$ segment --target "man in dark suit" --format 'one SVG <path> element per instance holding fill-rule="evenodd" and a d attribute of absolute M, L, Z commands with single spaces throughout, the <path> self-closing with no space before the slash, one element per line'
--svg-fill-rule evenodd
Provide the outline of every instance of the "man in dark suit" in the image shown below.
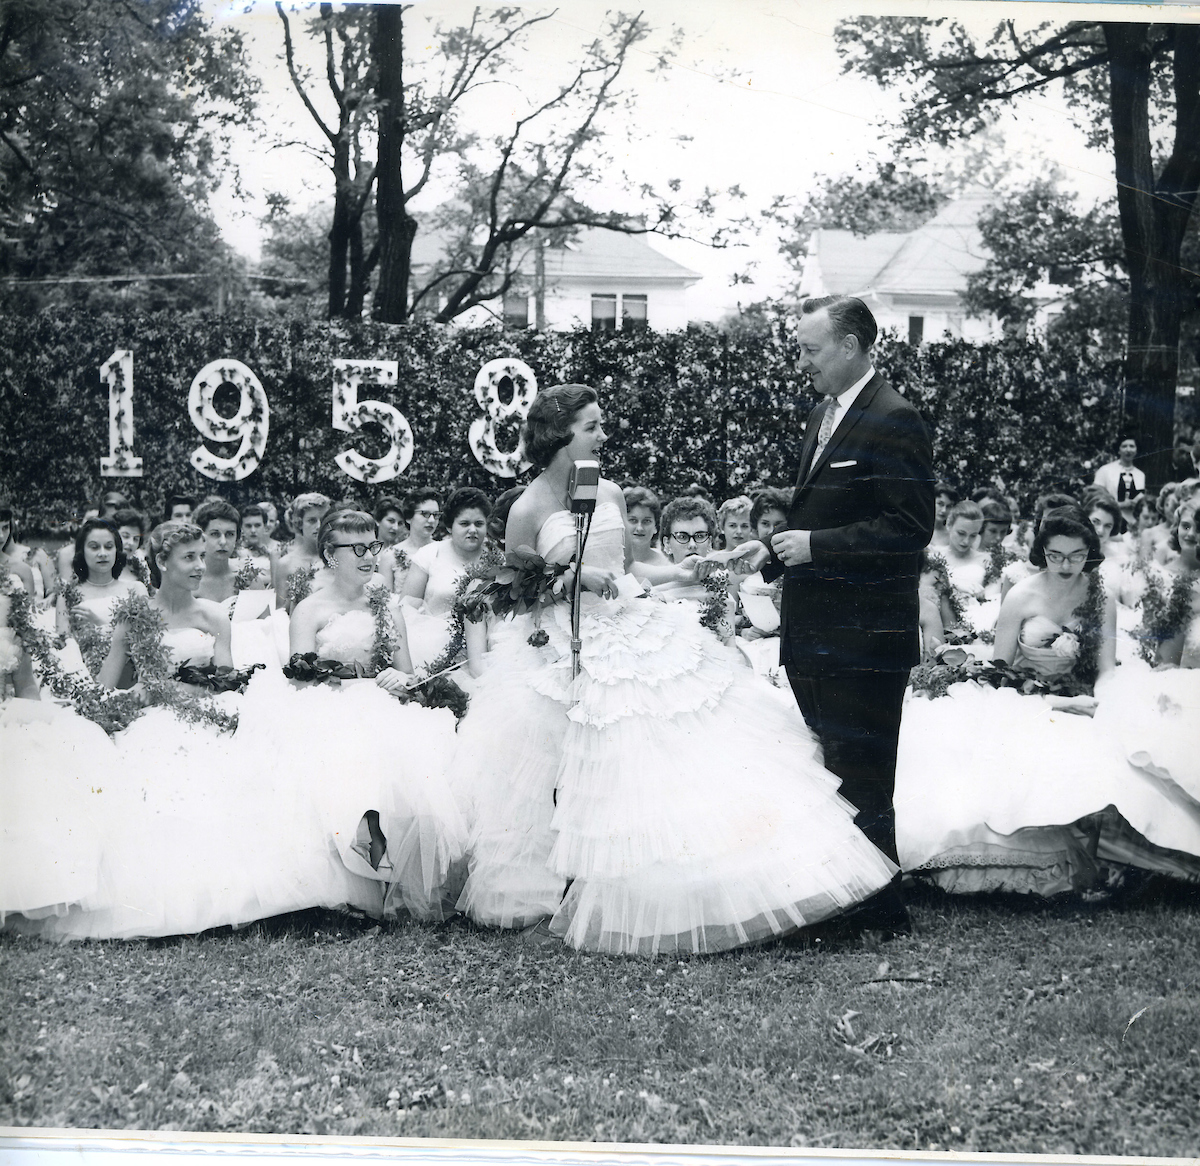
<path fill-rule="evenodd" d="M 897 745 L 903 697 L 910 669 L 919 662 L 919 553 L 931 540 L 935 512 L 931 441 L 922 417 L 873 368 L 871 351 L 878 331 L 867 305 L 855 297 L 825 297 L 804 302 L 798 332 L 802 364 L 825 399 L 813 410 L 806 430 L 799 473 L 786 528 L 773 535 L 770 546 L 747 544 L 738 557 L 741 569 L 761 568 L 766 581 L 784 575 L 781 620 L 781 659 L 803 715 L 823 746 L 826 767 L 842 779 L 841 794 L 857 808 L 856 824 L 881 851 L 897 861 L 893 803 Z M 859 927 L 891 934 L 910 930 L 897 880 L 851 916 Z"/>

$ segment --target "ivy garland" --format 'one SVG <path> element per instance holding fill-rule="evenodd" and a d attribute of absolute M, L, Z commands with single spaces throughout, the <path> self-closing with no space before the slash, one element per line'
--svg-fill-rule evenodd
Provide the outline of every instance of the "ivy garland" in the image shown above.
<path fill-rule="evenodd" d="M 727 614 L 728 573 L 723 571 L 715 571 L 702 582 L 707 596 L 701 607 L 700 625 L 714 632 L 723 643 L 729 643 L 734 633 Z"/>
<path fill-rule="evenodd" d="M 137 694 L 130 691 L 116 691 L 103 688 L 92 677 L 65 672 L 51 647 L 49 637 L 32 623 L 32 607 L 29 595 L 5 575 L 0 577 L 0 595 L 9 600 L 8 623 L 39 671 L 41 679 L 57 698 L 69 702 L 79 714 L 94 722 L 110 734 L 126 727 L 144 711 Z"/>
<path fill-rule="evenodd" d="M 162 642 L 166 626 L 161 614 L 143 596 L 130 594 L 118 601 L 114 608 L 113 625 L 124 623 L 128 630 L 128 651 L 138 681 L 151 705 L 167 707 L 185 723 L 207 723 L 221 731 L 234 732 L 238 722 L 236 714 L 227 713 L 205 698 L 200 698 L 180 688 L 178 683 L 188 668 L 172 667 L 171 655 Z M 220 691 L 234 689 L 243 690 L 253 668 L 240 673 L 228 673 L 234 682 Z"/>
<path fill-rule="evenodd" d="M 1169 589 L 1164 590 L 1162 578 L 1154 571 L 1146 571 L 1147 585 L 1141 601 L 1142 611 L 1141 623 L 1134 633 L 1140 658 L 1152 666 L 1159 662 L 1159 652 L 1162 646 L 1179 635 L 1186 627 L 1191 617 L 1194 588 L 1200 577 L 1196 571 L 1184 571 L 1174 576 Z"/>
<path fill-rule="evenodd" d="M 78 582 L 73 580 L 63 587 L 61 593 L 67 613 L 70 633 L 77 643 L 83 660 L 90 674 L 95 678 L 107 655 L 111 642 L 111 631 L 107 632 L 78 610 L 83 598 Z"/>
<path fill-rule="evenodd" d="M 149 592 L 153 590 L 148 563 L 140 556 L 135 554 L 127 557 L 125 569 L 129 574 L 143 584 Z"/>
<path fill-rule="evenodd" d="M 312 564 L 307 567 L 298 568 L 288 576 L 287 583 L 288 611 L 293 611 L 297 605 L 311 594 L 313 581 L 318 568 L 316 564 Z"/>
<path fill-rule="evenodd" d="M 965 613 L 965 601 L 961 592 L 950 582 L 948 562 L 940 553 L 930 551 L 927 556 L 928 569 L 933 573 L 934 587 L 939 597 L 948 601 L 954 621 L 953 626 L 944 629 L 946 643 L 954 645 L 971 643 L 979 637 Z"/>
<path fill-rule="evenodd" d="M 254 588 L 263 570 L 256 565 L 253 560 L 248 558 L 236 573 L 233 582 L 233 586 L 235 594 Z"/>
<path fill-rule="evenodd" d="M 1000 581 L 1004 570 L 1007 566 L 1016 561 L 1018 557 L 1001 543 L 997 543 L 989 550 L 989 560 L 984 572 L 983 584 L 985 588 L 991 584 Z"/>

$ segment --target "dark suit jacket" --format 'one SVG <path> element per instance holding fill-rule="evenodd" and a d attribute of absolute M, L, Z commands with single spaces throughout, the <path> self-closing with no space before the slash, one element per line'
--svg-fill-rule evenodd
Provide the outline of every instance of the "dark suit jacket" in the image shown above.
<path fill-rule="evenodd" d="M 810 466 L 823 413 L 832 403 L 827 399 L 817 406 L 810 417 L 802 449 L 801 468 L 786 527 L 811 531 L 812 563 L 787 568 L 774 554 L 762 573 L 768 581 L 784 574 L 781 621 L 781 663 L 809 675 L 862 671 L 903 671 L 919 662 L 919 553 L 931 540 L 935 513 L 931 442 L 925 423 L 916 410 L 876 373 L 843 416 L 820 458 Z"/>

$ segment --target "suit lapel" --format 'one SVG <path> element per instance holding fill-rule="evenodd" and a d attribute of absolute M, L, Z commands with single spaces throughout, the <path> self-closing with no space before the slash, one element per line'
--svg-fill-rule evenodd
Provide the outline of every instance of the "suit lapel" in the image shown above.
<path fill-rule="evenodd" d="M 804 481 L 809 482 L 817 472 L 828 463 L 833 454 L 849 434 L 868 408 L 883 382 L 882 378 L 877 372 L 870 382 L 865 386 L 840 420 L 819 458 L 810 467 Z"/>

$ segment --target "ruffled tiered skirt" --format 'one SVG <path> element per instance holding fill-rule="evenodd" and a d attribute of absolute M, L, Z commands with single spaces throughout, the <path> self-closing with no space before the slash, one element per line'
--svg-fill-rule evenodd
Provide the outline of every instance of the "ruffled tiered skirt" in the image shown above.
<path fill-rule="evenodd" d="M 736 653 L 699 625 L 695 606 L 644 599 L 601 601 L 585 598 L 581 676 L 572 681 L 568 610 L 560 604 L 543 616 L 547 645 L 531 647 L 529 618 L 503 622 L 461 731 L 451 778 L 473 817 L 469 877 L 459 906 L 480 923 L 514 927 L 552 914 L 551 931 L 573 947 L 617 953 L 720 950 L 760 941 L 830 917 L 882 888 L 894 873 L 891 865 L 853 825 L 853 808 L 837 794 L 838 780 L 821 766 L 816 745 L 796 709 L 785 705 Z"/>

